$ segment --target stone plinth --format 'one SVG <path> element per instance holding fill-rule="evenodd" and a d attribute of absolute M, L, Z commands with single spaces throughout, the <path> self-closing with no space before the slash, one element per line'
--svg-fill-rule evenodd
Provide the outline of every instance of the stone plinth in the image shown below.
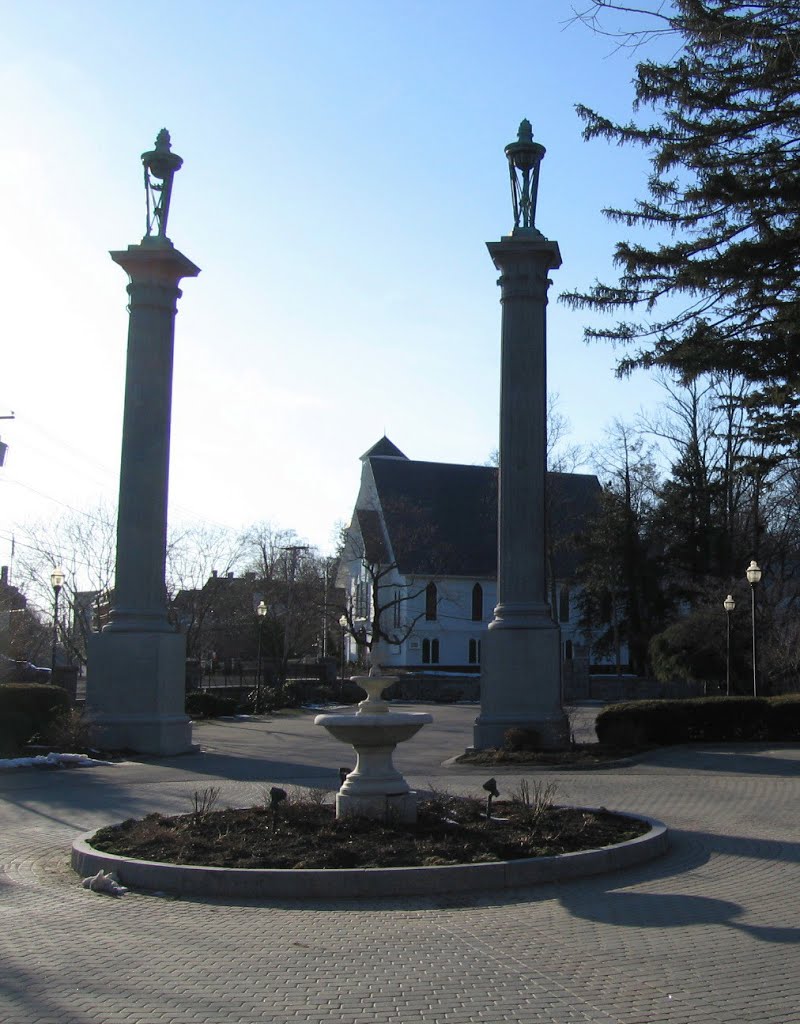
<path fill-rule="evenodd" d="M 185 639 L 181 634 L 137 631 L 128 633 L 104 632 L 89 637 L 87 692 L 95 742 L 108 749 L 130 749 L 143 753 L 171 755 L 192 750 L 191 722 L 184 710 Z"/>

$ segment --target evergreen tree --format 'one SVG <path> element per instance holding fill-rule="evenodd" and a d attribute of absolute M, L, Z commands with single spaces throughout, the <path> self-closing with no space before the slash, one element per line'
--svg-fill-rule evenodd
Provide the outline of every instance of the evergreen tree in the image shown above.
<path fill-rule="evenodd" d="M 646 671 L 650 637 L 663 620 L 658 562 L 652 541 L 651 524 L 657 476 L 650 450 L 628 425 L 617 420 L 608 433 L 607 443 L 594 452 L 593 459 L 605 485 L 594 520 L 582 545 L 583 559 L 578 575 L 581 586 L 581 617 L 584 630 L 596 652 L 614 656 L 618 673 L 621 667 L 620 649 L 624 642 L 628 647 L 630 669 L 638 675 Z"/>
<path fill-rule="evenodd" d="M 628 41 L 646 46 L 652 33 L 670 29 L 681 41 L 673 58 L 663 63 L 645 59 L 636 66 L 634 110 L 651 106 L 658 115 L 654 124 L 617 124 L 585 106 L 578 107 L 587 140 L 602 137 L 619 144 L 640 144 L 651 152 L 652 172 L 647 183 L 648 196 L 628 209 L 608 209 L 606 215 L 632 229 L 655 228 L 654 244 L 622 240 L 615 249 L 620 280 L 565 296 L 573 306 L 624 315 L 614 327 L 586 329 L 587 337 L 625 343 L 629 347 L 618 372 L 660 364 L 689 380 L 707 371 L 737 373 L 756 385 L 747 397 L 761 431 L 780 443 L 800 440 L 800 238 L 800 0 L 673 0 L 672 6 L 638 11 L 652 18 L 636 25 Z M 594 0 L 579 17 L 596 27 L 604 11 L 635 12 L 630 6 Z"/>

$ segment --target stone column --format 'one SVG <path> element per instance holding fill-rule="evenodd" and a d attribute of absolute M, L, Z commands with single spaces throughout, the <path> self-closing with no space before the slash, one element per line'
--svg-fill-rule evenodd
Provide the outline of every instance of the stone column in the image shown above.
<path fill-rule="evenodd" d="M 488 248 L 500 275 L 502 314 L 500 424 L 498 487 L 498 603 L 482 647 L 481 712 L 474 726 L 475 748 L 502 746 L 505 731 L 513 726 L 536 730 L 541 747 L 559 747 L 565 744 L 569 729 L 561 704 L 561 674 L 560 629 L 553 619 L 547 598 L 545 540 L 546 420 L 546 316 L 548 272 L 562 264 L 558 244 L 548 240 L 533 227 L 531 212 L 530 221 Z"/>
<path fill-rule="evenodd" d="M 140 244 L 110 255 L 129 275 L 130 310 L 118 514 L 116 579 L 109 621 L 102 633 L 90 637 L 87 688 L 87 702 L 99 744 L 168 756 L 192 749 L 190 720 L 185 713 L 185 638 L 168 622 L 165 583 L 165 566 L 174 328 L 180 279 L 197 275 L 201 271 L 164 237 L 146 237 Z"/>

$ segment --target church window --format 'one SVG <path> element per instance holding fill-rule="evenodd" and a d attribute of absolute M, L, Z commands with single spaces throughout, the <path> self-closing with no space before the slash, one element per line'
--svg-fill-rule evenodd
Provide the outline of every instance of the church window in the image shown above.
<path fill-rule="evenodd" d="M 472 621 L 483 621 L 483 591 L 480 583 L 475 583 L 472 592 Z"/>
<path fill-rule="evenodd" d="M 427 621 L 433 621 L 437 619 L 438 609 L 437 610 L 438 600 L 437 588 L 434 582 L 430 582 L 427 586 L 425 592 L 425 617 Z"/>

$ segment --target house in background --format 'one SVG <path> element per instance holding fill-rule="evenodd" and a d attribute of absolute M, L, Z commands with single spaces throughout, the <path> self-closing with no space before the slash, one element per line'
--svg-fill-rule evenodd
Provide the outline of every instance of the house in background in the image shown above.
<path fill-rule="evenodd" d="M 370 639 L 377 601 L 381 630 L 393 640 L 381 651 L 381 662 L 385 669 L 466 673 L 479 673 L 482 639 L 496 603 L 497 547 L 497 470 L 490 466 L 446 464 L 411 460 L 385 436 L 361 457 L 362 471 L 360 487 L 340 566 L 338 583 L 348 597 L 347 618 L 351 631 Z M 550 571 L 549 596 L 562 631 L 562 654 L 566 664 L 582 656 L 588 672 L 587 640 L 579 629 L 574 577 L 580 556 L 580 541 L 602 489 L 594 474 L 548 474 L 551 534 L 546 547 Z M 360 646 L 352 635 L 345 639 L 347 659 L 356 661 Z"/>

